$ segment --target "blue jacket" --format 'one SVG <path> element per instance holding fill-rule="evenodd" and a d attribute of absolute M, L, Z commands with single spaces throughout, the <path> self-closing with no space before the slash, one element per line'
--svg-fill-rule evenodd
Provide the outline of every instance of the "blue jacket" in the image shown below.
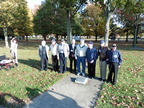
<path fill-rule="evenodd" d="M 122 57 L 121 53 L 117 50 L 113 51 L 112 50 L 108 51 L 108 52 L 106 56 L 107 62 L 108 64 L 113 63 L 118 63 L 118 65 L 121 65 L 122 63 Z"/>
<path fill-rule="evenodd" d="M 89 63 L 93 60 L 94 60 L 93 64 L 95 64 L 98 57 L 98 54 L 96 48 L 93 47 L 92 49 L 88 48 L 86 52 L 86 58 L 88 63 Z"/>

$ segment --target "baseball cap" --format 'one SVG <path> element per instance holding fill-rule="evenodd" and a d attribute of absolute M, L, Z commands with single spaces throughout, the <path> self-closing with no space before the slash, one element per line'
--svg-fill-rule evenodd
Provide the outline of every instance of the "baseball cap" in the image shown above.
<path fill-rule="evenodd" d="M 100 43 L 100 44 L 104 44 L 105 42 L 103 39 Z"/>
<path fill-rule="evenodd" d="M 88 44 L 92 44 L 94 43 L 90 41 Z"/>

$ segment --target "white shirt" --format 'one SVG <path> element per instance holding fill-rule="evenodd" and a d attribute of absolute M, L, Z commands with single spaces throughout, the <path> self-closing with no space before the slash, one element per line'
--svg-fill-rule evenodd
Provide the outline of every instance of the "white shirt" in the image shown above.
<path fill-rule="evenodd" d="M 58 45 L 57 44 L 53 45 L 51 43 L 50 48 L 52 56 L 53 55 L 57 55 L 57 47 Z"/>

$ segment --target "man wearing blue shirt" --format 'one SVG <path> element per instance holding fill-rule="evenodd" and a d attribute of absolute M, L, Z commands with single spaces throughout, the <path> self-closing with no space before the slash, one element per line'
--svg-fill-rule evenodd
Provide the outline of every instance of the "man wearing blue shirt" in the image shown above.
<path fill-rule="evenodd" d="M 88 44 L 88 48 L 86 52 L 86 60 L 88 64 L 88 77 L 91 78 L 95 77 L 95 73 L 96 61 L 98 57 L 98 54 L 96 48 L 93 47 L 93 42 L 89 42 Z"/>
<path fill-rule="evenodd" d="M 88 48 L 86 44 L 85 45 L 85 41 L 86 40 L 82 39 L 80 40 L 80 44 L 77 45 L 75 52 L 75 58 L 77 61 L 77 72 L 78 70 L 77 75 L 79 76 L 81 72 L 80 69 L 80 65 L 82 62 L 82 76 L 85 76 L 85 71 L 86 63 L 85 59 L 86 53 L 87 48 Z"/>
<path fill-rule="evenodd" d="M 117 80 L 118 68 L 120 68 L 120 67 L 122 63 L 122 57 L 121 53 L 117 50 L 117 48 L 116 44 L 113 44 L 110 51 L 107 53 L 106 58 L 107 62 L 109 65 L 109 69 L 108 80 L 106 81 L 113 83 L 111 84 L 115 85 Z M 113 75 L 113 79 L 112 77 Z"/>

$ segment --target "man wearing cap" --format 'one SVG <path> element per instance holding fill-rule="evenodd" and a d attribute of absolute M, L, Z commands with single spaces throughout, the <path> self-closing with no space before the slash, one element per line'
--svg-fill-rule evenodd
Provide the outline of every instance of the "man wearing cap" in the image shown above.
<path fill-rule="evenodd" d="M 48 54 L 49 48 L 46 44 L 46 42 L 44 39 L 41 43 L 41 45 L 39 47 L 39 54 L 41 61 L 41 67 L 40 71 L 44 70 L 47 71 L 48 67 L 48 63 L 49 55 Z"/>
<path fill-rule="evenodd" d="M 115 85 L 117 81 L 118 67 L 119 69 L 122 63 L 122 57 L 121 53 L 117 50 L 117 48 L 116 44 L 113 44 L 110 51 L 109 50 L 106 56 L 107 62 L 109 65 L 109 71 L 108 78 L 107 82 L 111 82 L 114 86 Z"/>
<path fill-rule="evenodd" d="M 50 49 L 52 56 L 52 67 L 55 72 L 57 71 L 58 73 L 58 65 L 57 52 L 58 54 L 57 49 L 58 45 L 55 40 L 56 39 L 52 39 L 50 47 Z"/>
<path fill-rule="evenodd" d="M 57 52 L 58 52 L 57 55 L 58 60 L 60 60 L 60 73 L 62 73 L 66 72 L 66 66 L 67 62 L 66 64 L 67 58 L 69 55 L 69 46 L 67 43 L 66 44 L 64 39 L 61 39 L 61 43 L 58 45 Z"/>
<path fill-rule="evenodd" d="M 75 52 L 76 48 L 75 39 L 72 39 L 71 44 L 69 46 L 70 52 L 69 56 L 70 62 L 70 72 L 72 72 L 73 63 L 74 61 L 74 72 L 76 72 L 76 65 Z"/>
<path fill-rule="evenodd" d="M 89 42 L 88 44 L 88 48 L 86 52 L 86 60 L 88 64 L 88 77 L 93 78 L 95 77 L 95 71 L 96 61 L 98 57 L 98 54 L 96 48 L 93 47 L 93 42 Z"/>
<path fill-rule="evenodd" d="M 99 60 L 100 68 L 100 78 L 102 81 L 106 81 L 106 70 L 107 66 L 106 61 L 106 55 L 109 50 L 109 49 L 106 45 L 105 47 L 105 43 L 103 39 L 100 43 L 100 47 L 98 49 Z"/>
<path fill-rule="evenodd" d="M 77 75 L 79 76 L 81 71 L 80 70 L 80 63 L 82 63 L 82 75 L 85 76 L 85 71 L 86 63 L 85 59 L 86 55 L 86 51 L 88 47 L 85 43 L 85 41 L 86 40 L 82 39 L 80 40 L 80 44 L 77 45 L 75 52 L 75 57 L 77 61 L 77 72 L 78 70 Z"/>

